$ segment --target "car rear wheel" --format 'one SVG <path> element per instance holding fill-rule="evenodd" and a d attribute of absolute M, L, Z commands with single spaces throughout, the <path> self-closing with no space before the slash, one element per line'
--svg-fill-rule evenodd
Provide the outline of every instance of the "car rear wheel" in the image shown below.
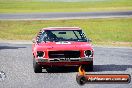
<path fill-rule="evenodd" d="M 42 68 L 35 60 L 35 58 L 33 58 L 33 64 L 34 72 L 37 73 L 41 73 L 42 72 Z"/>

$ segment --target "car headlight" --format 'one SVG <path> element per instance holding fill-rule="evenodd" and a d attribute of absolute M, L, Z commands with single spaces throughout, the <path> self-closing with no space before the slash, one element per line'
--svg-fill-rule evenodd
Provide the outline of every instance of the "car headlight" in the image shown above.
<path fill-rule="evenodd" d="M 87 57 L 92 57 L 92 55 L 93 55 L 91 50 L 86 50 L 85 52 L 84 50 L 84 55 Z"/>
<path fill-rule="evenodd" d="M 43 57 L 45 54 L 43 51 L 37 51 L 37 57 Z"/>

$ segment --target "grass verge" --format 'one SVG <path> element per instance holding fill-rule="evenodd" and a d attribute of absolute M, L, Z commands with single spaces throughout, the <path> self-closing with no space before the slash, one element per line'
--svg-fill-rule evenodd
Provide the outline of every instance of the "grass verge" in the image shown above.
<path fill-rule="evenodd" d="M 124 11 L 128 10 L 132 10 L 132 0 L 111 0 L 93 1 L 92 0 L 87 2 L 51 2 L 37 1 L 33 1 L 19 0 L 21 1 L 15 0 L 0 0 L 0 13 L 21 13 L 25 12 L 23 13 L 34 12 L 80 12 L 97 11 L 115 11 L 113 10 L 117 11 L 117 10 L 121 11 L 126 10 Z"/>
<path fill-rule="evenodd" d="M 107 45 L 105 44 L 115 45 L 132 46 L 132 24 L 132 18 L 115 18 L 115 19 L 110 18 L 108 19 L 97 19 L 73 20 L 56 20 L 38 21 L 40 20 L 36 21 L 7 21 L 1 20 L 0 23 L 0 39 L 3 40 L 31 40 L 40 29 L 45 27 L 62 26 L 77 26 L 81 27 L 88 37 L 92 39 L 94 44 Z"/>

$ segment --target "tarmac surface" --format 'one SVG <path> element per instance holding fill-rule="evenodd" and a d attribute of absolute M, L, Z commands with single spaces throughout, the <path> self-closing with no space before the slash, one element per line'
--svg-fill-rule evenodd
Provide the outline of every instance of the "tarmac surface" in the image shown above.
<path fill-rule="evenodd" d="M 67 19 L 81 19 L 96 18 L 112 18 L 127 17 L 132 17 L 132 11 L 107 11 L 109 12 L 105 11 L 103 12 L 62 12 L 46 13 L 0 13 L 0 20 L 52 20 Z"/>
<path fill-rule="evenodd" d="M 82 86 L 78 85 L 76 81 L 76 77 L 77 73 L 78 73 L 76 68 L 66 68 L 66 67 L 55 69 L 49 73 L 34 73 L 32 63 L 33 65 L 32 59 L 31 44 L 18 44 L 4 43 L 0 43 L 0 71 L 2 71 L 4 72 L 6 76 L 5 77 L 3 80 L 0 80 L 0 88 L 81 88 L 79 87 L 84 88 L 132 88 L 132 82 L 131 82 L 128 84 L 86 84 Z M 88 74 L 130 74 L 132 77 L 132 48 L 122 47 L 94 47 L 95 52 L 94 65 L 94 71 L 92 72 L 88 72 Z"/>

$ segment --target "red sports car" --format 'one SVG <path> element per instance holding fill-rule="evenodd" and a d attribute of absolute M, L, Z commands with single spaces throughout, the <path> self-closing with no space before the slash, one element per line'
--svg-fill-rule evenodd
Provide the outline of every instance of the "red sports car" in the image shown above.
<path fill-rule="evenodd" d="M 42 67 L 45 69 L 52 67 L 67 66 L 78 66 L 82 65 L 85 66 L 85 69 L 88 70 L 92 71 L 93 69 L 93 54 L 94 52 L 91 44 L 90 43 L 91 40 L 87 38 L 86 37 L 81 28 L 77 27 L 47 27 L 49 28 L 44 28 L 38 33 L 36 38 L 33 39 L 32 51 L 33 57 L 33 62 L 34 72 L 37 73 L 42 72 Z"/>

